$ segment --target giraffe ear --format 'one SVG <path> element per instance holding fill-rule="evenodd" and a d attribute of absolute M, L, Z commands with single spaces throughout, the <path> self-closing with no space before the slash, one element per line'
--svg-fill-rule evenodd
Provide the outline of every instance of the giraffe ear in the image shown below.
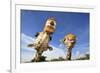
<path fill-rule="evenodd" d="M 63 42 L 66 40 L 64 37 Z"/>
<path fill-rule="evenodd" d="M 51 42 L 52 38 L 50 35 L 50 40 Z"/>
<path fill-rule="evenodd" d="M 35 35 L 35 37 L 39 37 L 37 36 L 41 33 L 37 32 Z"/>
<path fill-rule="evenodd" d="M 28 47 L 33 47 L 33 44 L 28 44 Z"/>

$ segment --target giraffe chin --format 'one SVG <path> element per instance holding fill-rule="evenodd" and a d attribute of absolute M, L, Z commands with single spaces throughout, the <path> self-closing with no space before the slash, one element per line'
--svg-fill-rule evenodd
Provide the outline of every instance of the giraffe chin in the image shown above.
<path fill-rule="evenodd" d="M 73 48 L 75 44 L 75 40 L 71 41 L 67 40 L 66 43 L 67 47 L 69 48 Z"/>
<path fill-rule="evenodd" d="M 54 28 L 51 26 L 46 26 L 44 29 L 44 31 L 48 33 L 49 34 L 53 34 L 55 32 L 55 28 Z"/>
<path fill-rule="evenodd" d="M 69 43 L 67 44 L 66 44 L 68 49 L 72 49 L 73 48 L 75 44 Z"/>

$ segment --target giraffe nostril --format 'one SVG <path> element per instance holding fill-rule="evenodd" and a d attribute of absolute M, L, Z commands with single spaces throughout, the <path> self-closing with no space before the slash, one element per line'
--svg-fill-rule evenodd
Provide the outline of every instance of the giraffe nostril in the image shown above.
<path fill-rule="evenodd" d="M 50 23 L 53 27 L 54 26 L 54 22 L 53 21 Z"/>

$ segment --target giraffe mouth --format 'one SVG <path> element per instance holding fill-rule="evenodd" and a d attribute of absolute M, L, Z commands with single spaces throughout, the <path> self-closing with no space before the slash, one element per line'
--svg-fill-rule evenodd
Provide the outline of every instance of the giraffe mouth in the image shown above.
<path fill-rule="evenodd" d="M 70 43 L 74 43 L 75 41 L 76 40 L 72 39 L 67 38 L 67 41 Z"/>
<path fill-rule="evenodd" d="M 51 26 L 47 25 L 49 26 L 46 26 L 46 32 L 51 33 L 53 33 L 55 30 L 55 28 Z"/>

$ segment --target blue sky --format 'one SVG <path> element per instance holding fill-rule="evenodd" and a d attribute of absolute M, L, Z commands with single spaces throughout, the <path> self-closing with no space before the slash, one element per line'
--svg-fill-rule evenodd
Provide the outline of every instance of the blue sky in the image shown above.
<path fill-rule="evenodd" d="M 55 33 L 52 36 L 52 41 L 49 43 L 55 47 L 57 47 L 59 49 L 63 50 L 64 52 L 66 51 L 66 47 L 62 44 L 61 44 L 60 40 L 63 39 L 66 34 L 71 33 L 75 34 L 77 37 L 77 42 L 74 48 L 73 49 L 73 55 L 77 54 L 77 53 L 81 54 L 85 54 L 87 51 L 89 54 L 89 13 L 85 13 L 71 12 L 59 12 L 51 11 L 53 12 L 49 11 L 42 11 L 26 10 L 21 10 L 21 34 L 23 34 L 29 37 L 34 38 L 36 38 L 33 36 L 37 33 L 35 32 L 41 32 L 43 30 L 45 23 L 48 18 L 53 17 L 56 19 L 57 24 Z M 25 52 L 25 49 L 21 48 L 23 50 L 21 51 L 23 55 L 24 52 L 24 54 L 28 52 L 27 49 Z M 22 40 L 21 39 L 22 45 L 23 43 L 25 46 L 24 42 L 22 42 Z M 24 37 L 20 38 L 22 39 L 22 38 Z"/>

